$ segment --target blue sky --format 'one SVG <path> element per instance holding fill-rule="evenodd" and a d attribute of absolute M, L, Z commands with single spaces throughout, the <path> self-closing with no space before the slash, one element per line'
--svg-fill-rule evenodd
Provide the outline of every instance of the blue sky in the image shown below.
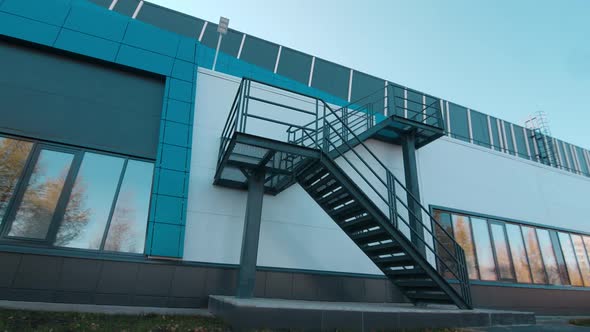
<path fill-rule="evenodd" d="M 471 108 L 522 125 L 529 114 L 539 110 L 547 112 L 553 136 L 590 149 L 590 136 L 587 128 L 590 124 L 590 1 L 581 0 L 555 1 L 510 0 L 482 1 L 451 0 L 447 1 L 427 0 L 400 1 L 376 0 L 361 1 L 341 0 L 308 0 L 286 1 L 257 0 L 243 1 L 232 0 L 218 1 L 150 0 L 154 3 L 214 22 L 222 15 L 230 18 L 230 27 L 367 73 L 429 93 Z"/>

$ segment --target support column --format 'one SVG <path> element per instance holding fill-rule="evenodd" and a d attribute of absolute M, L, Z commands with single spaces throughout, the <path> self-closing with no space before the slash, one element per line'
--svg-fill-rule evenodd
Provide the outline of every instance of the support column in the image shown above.
<path fill-rule="evenodd" d="M 405 185 L 409 192 L 407 196 L 407 200 L 409 211 L 408 211 L 410 227 L 415 230 L 418 234 L 411 233 L 411 241 L 424 256 L 425 254 L 425 245 L 418 237 L 424 240 L 424 231 L 422 221 L 422 211 L 418 203 L 420 202 L 420 197 L 418 181 L 418 176 L 416 160 L 416 134 L 415 130 L 413 130 L 405 135 L 402 145 L 405 176 Z M 412 195 L 417 201 L 417 202 L 410 196 Z"/>
<path fill-rule="evenodd" d="M 248 179 L 248 193 L 242 244 L 236 296 L 242 298 L 253 298 L 256 279 L 256 269 L 261 220 L 261 215 L 264 191 L 264 184 L 265 174 L 264 170 L 254 170 Z"/>

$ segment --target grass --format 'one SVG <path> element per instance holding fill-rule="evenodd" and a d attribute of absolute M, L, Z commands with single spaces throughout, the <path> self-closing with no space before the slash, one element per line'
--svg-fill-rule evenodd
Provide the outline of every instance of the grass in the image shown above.
<path fill-rule="evenodd" d="M 590 328 L 590 319 L 572 319 L 574 320 L 570 320 L 569 323 L 574 325 L 581 326 L 589 326 Z"/>
<path fill-rule="evenodd" d="M 227 331 L 228 327 L 220 320 L 212 317 L 194 316 L 168 316 L 151 314 L 145 315 L 114 315 L 62 312 L 47 312 L 12 310 L 0 310 L 0 332 L 25 331 L 55 332 L 76 331 L 107 331 L 134 332 L 138 331 L 171 332 L 181 332 L 191 331 L 195 332 L 216 331 Z"/>
<path fill-rule="evenodd" d="M 170 316 L 152 314 L 144 315 L 116 315 L 62 312 L 27 311 L 21 310 L 6 310 L 0 309 L 0 332 L 11 332 L 16 331 L 21 332 L 62 332 L 79 331 L 84 332 L 88 331 L 93 332 L 107 331 L 128 332 L 150 331 L 157 332 L 189 332 L 230 331 L 230 328 L 219 319 L 211 317 L 170 315 Z M 400 330 L 406 332 L 448 332 L 463 331 L 459 329 L 423 329 L 413 330 Z M 347 332 L 346 328 L 338 331 Z M 287 328 L 279 331 L 289 331 Z M 271 331 L 264 328 L 262 331 Z"/>

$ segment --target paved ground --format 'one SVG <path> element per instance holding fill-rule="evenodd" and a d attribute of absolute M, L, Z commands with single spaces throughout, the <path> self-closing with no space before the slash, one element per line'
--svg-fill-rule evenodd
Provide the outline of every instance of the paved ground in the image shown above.
<path fill-rule="evenodd" d="M 537 325 L 527 326 L 512 326 L 498 327 L 478 328 L 469 331 L 486 332 L 577 332 L 590 331 L 590 327 L 575 326 L 568 323 L 570 319 L 581 318 L 587 318 L 589 317 L 545 316 L 537 316 Z"/>

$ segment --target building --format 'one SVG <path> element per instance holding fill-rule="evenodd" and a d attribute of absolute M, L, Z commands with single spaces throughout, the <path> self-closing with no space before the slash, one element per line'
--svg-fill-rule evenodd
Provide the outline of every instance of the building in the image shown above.
<path fill-rule="evenodd" d="M 223 38 L 216 61 L 217 25 L 139 0 L 0 0 L 0 206 L 0 299 L 52 302 L 184 307 L 206 307 L 209 294 L 219 294 L 319 300 L 454 303 L 462 307 L 510 308 L 547 313 L 588 313 L 590 309 L 590 205 L 590 152 L 586 149 L 463 106 L 230 29 Z"/>

